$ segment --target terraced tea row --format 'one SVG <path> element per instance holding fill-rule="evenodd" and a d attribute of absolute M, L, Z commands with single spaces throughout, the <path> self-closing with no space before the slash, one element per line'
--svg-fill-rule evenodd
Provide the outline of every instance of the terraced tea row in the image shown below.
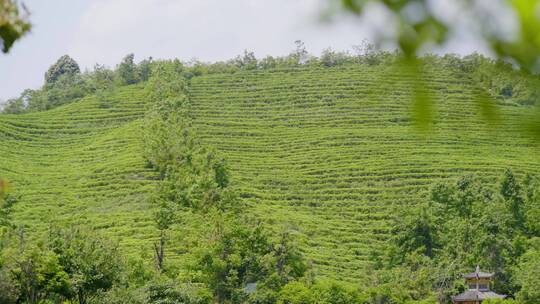
<path fill-rule="evenodd" d="M 392 68 L 352 66 L 342 68 L 263 72 L 248 72 L 232 75 L 211 75 L 194 78 L 191 83 L 192 104 L 199 136 L 207 143 L 215 146 L 224 153 L 232 169 L 233 177 L 252 213 L 275 226 L 282 224 L 291 225 L 300 232 L 302 249 L 314 262 L 319 273 L 324 276 L 352 281 L 366 279 L 365 271 L 370 259 L 386 242 L 395 208 L 404 208 L 419 201 L 422 193 L 435 181 L 455 177 L 467 173 L 478 173 L 492 182 L 508 166 L 520 171 L 538 172 L 537 153 L 532 140 L 515 132 L 522 127 L 514 123 L 524 116 L 524 108 L 502 108 L 505 120 L 495 131 L 479 118 L 478 90 L 471 81 L 457 77 L 441 69 L 433 68 L 425 75 L 426 89 L 436 101 L 437 118 L 431 132 L 427 135 L 415 131 L 410 122 L 412 80 L 405 79 Z"/>
<path fill-rule="evenodd" d="M 240 196 L 249 206 L 248 212 L 275 228 L 285 225 L 297 230 L 302 251 L 314 262 L 315 269 L 320 275 L 341 280 L 359 281 L 367 279 L 366 271 L 388 239 L 392 218 L 398 208 L 405 208 L 420 201 L 422 193 L 436 181 L 475 172 L 492 183 L 507 166 L 519 172 L 539 172 L 537 146 L 519 130 L 523 127 L 518 123 L 530 112 L 526 107 L 501 107 L 503 122 L 497 127 L 488 126 L 479 118 L 483 108 L 476 102 L 478 89 L 472 81 L 434 65 L 424 76 L 425 90 L 433 94 L 437 114 L 430 132 L 418 132 L 411 124 L 411 101 L 413 83 L 393 67 L 349 65 L 336 68 L 305 68 L 197 76 L 190 80 L 190 94 L 196 132 L 204 143 L 216 147 L 226 158 L 231 168 L 233 183 L 240 191 Z M 156 176 L 143 160 L 140 128 L 145 106 L 142 86 L 130 86 L 44 112 L 16 115 L 0 115 L 0 175 L 8 178 L 21 198 L 14 208 L 14 220 L 33 232 L 43 232 L 48 225 L 58 222 L 85 222 L 102 229 L 112 237 L 119 238 L 128 252 L 149 251 L 151 239 L 157 235 L 147 201 Z M 202 224 L 196 221 L 171 241 L 168 256 L 183 266 L 190 244 L 186 240 Z"/>
<path fill-rule="evenodd" d="M 145 197 L 152 186 L 151 179 L 155 173 L 146 168 L 141 154 L 140 131 L 140 119 L 144 114 L 144 102 L 141 86 L 135 86 L 122 89 L 99 98 L 94 96 L 50 111 L 20 115 L 0 115 L 0 170 L 2 175 L 8 178 L 21 198 L 14 208 L 14 216 L 17 223 L 25 226 L 27 230 L 41 232 L 49 225 L 61 222 L 86 222 L 104 229 L 112 236 L 119 238 L 126 247 L 137 250 L 151 234 L 153 228 Z"/>

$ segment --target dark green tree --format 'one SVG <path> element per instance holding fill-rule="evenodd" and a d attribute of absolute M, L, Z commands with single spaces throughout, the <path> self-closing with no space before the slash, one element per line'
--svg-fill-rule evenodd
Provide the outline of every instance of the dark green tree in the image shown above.
<path fill-rule="evenodd" d="M 249 51 L 245 49 L 243 55 L 238 56 L 233 60 L 235 65 L 239 67 L 240 69 L 251 70 L 256 69 L 258 66 L 258 61 L 256 57 L 255 56 L 254 52 Z"/>
<path fill-rule="evenodd" d="M 58 260 L 64 271 L 67 273 L 72 290 L 79 304 L 86 304 L 88 300 L 100 291 L 105 291 L 111 289 L 118 280 L 123 268 L 123 264 L 120 258 L 117 246 L 96 234 L 95 231 L 78 228 L 70 229 L 53 229 L 50 233 L 48 243 L 48 247 L 58 256 Z"/>
<path fill-rule="evenodd" d="M 58 59 L 56 63 L 51 66 L 48 70 L 45 75 L 45 84 L 53 84 L 62 76 L 72 76 L 80 73 L 80 68 L 76 61 L 69 56 L 65 55 Z"/>
<path fill-rule="evenodd" d="M 68 276 L 60 264 L 58 258 L 54 253 L 43 248 L 32 248 L 25 250 L 23 254 L 16 257 L 16 262 L 11 271 L 13 278 L 19 292 L 21 298 L 28 303 L 40 303 L 41 301 L 53 298 L 62 299 L 68 299 L 71 295 L 71 288 Z"/>
<path fill-rule="evenodd" d="M 146 303 L 165 304 L 208 304 L 212 303 L 212 299 L 211 295 L 203 291 L 197 290 L 195 288 L 187 286 L 183 287 L 177 286 L 178 285 L 171 281 L 169 282 L 152 282 L 145 288 L 146 298 Z"/>
<path fill-rule="evenodd" d="M 394 257 L 401 263 L 406 256 L 405 253 L 409 253 L 418 252 L 429 257 L 433 257 L 436 250 L 440 249 L 439 230 L 441 227 L 438 226 L 437 219 L 428 206 L 422 205 L 422 206 L 415 208 L 412 213 L 404 216 L 400 216 L 398 221 L 392 233 L 394 236 L 393 242 L 397 247 L 397 251 Z"/>
<path fill-rule="evenodd" d="M 536 248 L 533 248 L 521 257 L 519 263 L 514 271 L 516 283 L 521 287 L 517 295 L 517 299 L 522 303 L 529 304 L 540 303 L 540 252 L 538 239 L 536 239 Z"/>
<path fill-rule="evenodd" d="M 92 89 L 92 91 L 98 92 L 108 90 L 114 86 L 114 72 L 109 69 L 103 65 L 95 64 L 93 72 L 88 75 L 88 79 L 89 85 Z"/>
<path fill-rule="evenodd" d="M 150 57 L 146 59 L 145 59 L 139 63 L 137 67 L 140 81 L 147 81 L 149 80 L 151 76 L 153 59 L 154 58 Z"/>
<path fill-rule="evenodd" d="M 528 233 L 532 236 L 540 237 L 540 183 L 538 178 L 531 176 L 529 173 L 526 177 L 524 183 L 526 196 L 526 211 L 525 218 L 526 216 L 526 221 L 525 225 Z"/>
<path fill-rule="evenodd" d="M 509 210 L 513 217 L 513 220 L 516 227 L 523 228 L 525 223 L 525 217 L 524 202 L 523 197 L 521 191 L 521 186 L 517 180 L 517 179 L 511 170 L 507 169 L 504 174 L 502 181 L 501 180 L 500 192 Z"/>
<path fill-rule="evenodd" d="M 215 232 L 208 247 L 203 249 L 200 255 L 199 266 L 204 275 L 204 280 L 213 291 L 216 300 L 220 303 L 232 302 L 237 303 L 248 300 L 274 298 L 276 291 L 286 284 L 303 276 L 307 268 L 303 259 L 291 241 L 288 233 L 283 233 L 278 241 L 274 243 L 260 224 L 252 226 L 240 223 L 233 220 L 226 220 L 216 213 L 217 219 Z M 256 285 L 256 292 L 249 290 L 251 285 Z"/>
<path fill-rule="evenodd" d="M 134 61 L 134 54 L 132 53 L 125 56 L 120 63 L 117 68 L 117 74 L 121 83 L 127 85 L 134 84 L 139 82 L 139 76 L 137 72 L 137 67 Z"/>

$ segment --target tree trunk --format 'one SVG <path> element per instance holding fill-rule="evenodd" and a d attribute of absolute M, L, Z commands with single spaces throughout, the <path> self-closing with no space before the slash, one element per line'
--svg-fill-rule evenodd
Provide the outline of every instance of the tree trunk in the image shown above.
<path fill-rule="evenodd" d="M 161 230 L 159 244 L 158 243 L 154 243 L 155 256 L 156 260 L 156 266 L 159 272 L 163 270 L 164 255 L 165 239 L 165 237 L 164 232 L 165 231 Z"/>
<path fill-rule="evenodd" d="M 79 304 L 86 304 L 86 298 L 83 291 L 79 291 L 77 297 L 78 295 L 78 298 Z"/>

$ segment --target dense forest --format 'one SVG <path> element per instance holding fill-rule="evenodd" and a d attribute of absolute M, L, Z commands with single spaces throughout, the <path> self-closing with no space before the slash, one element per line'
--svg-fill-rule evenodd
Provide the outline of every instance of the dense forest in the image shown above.
<path fill-rule="evenodd" d="M 50 67 L 40 90 L 26 90 L 18 97 L 7 101 L 0 116 L 0 170 L 11 186 L 1 195 L 0 226 L 0 303 L 334 303 L 450 303 L 452 296 L 467 289 L 463 276 L 478 266 L 495 274 L 492 289 L 509 299 L 482 303 L 538 303 L 540 299 L 540 171 L 535 158 L 538 122 L 529 115 L 538 105 L 538 79 L 515 69 L 512 65 L 475 54 L 463 57 L 427 55 L 420 58 L 425 91 L 435 102 L 428 129 L 416 129 L 410 110 L 411 93 L 409 80 L 395 80 L 403 73 L 400 53 L 376 51 L 369 43 L 355 48 L 355 54 L 328 49 L 319 57 L 311 56 L 300 40 L 289 56 L 258 59 L 249 51 L 229 61 L 213 63 L 145 59 L 136 64 L 133 53 L 128 55 L 113 69 L 98 65 L 91 71 L 81 71 L 77 63 L 66 54 Z"/>

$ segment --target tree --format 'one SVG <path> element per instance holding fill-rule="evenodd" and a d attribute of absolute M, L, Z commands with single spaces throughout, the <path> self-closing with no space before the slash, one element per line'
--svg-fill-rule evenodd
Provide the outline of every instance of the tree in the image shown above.
<path fill-rule="evenodd" d="M 103 91 L 109 89 L 113 87 L 114 79 L 114 72 L 109 69 L 103 65 L 96 64 L 92 73 L 89 74 L 88 81 L 92 87 L 92 91 Z"/>
<path fill-rule="evenodd" d="M 2 112 L 8 114 L 19 114 L 24 112 L 26 108 L 21 98 L 13 98 L 6 101 L 2 109 Z"/>
<path fill-rule="evenodd" d="M 48 242 L 48 246 L 58 257 L 59 263 L 68 276 L 73 293 L 80 304 L 86 304 L 88 299 L 100 291 L 105 291 L 111 289 L 118 280 L 122 270 L 122 264 L 117 246 L 104 239 L 96 235 L 95 231 L 81 229 L 79 228 L 74 228 L 67 230 L 55 229 L 51 231 Z"/>
<path fill-rule="evenodd" d="M 394 237 L 393 242 L 398 247 L 395 258 L 402 259 L 406 258 L 405 253 L 409 253 L 418 252 L 429 257 L 433 257 L 436 250 L 440 247 L 439 232 L 440 228 L 438 225 L 436 217 L 432 214 L 432 210 L 426 206 L 424 205 L 414 209 L 413 213 L 405 216 L 400 216 L 398 221 L 393 230 Z"/>
<path fill-rule="evenodd" d="M 16 0 L 0 0 L 0 42 L 2 46 L 2 52 L 7 53 L 15 42 L 23 36 L 31 29 L 31 25 L 28 20 L 28 11 L 23 5 L 21 9 Z"/>
<path fill-rule="evenodd" d="M 251 70 L 256 69 L 258 64 L 258 62 L 255 56 L 254 52 L 244 50 L 244 52 L 242 56 L 238 55 L 234 60 L 234 64 L 240 68 L 240 69 Z"/>
<path fill-rule="evenodd" d="M 240 303 L 248 298 L 252 299 L 274 297 L 269 295 L 267 291 L 275 292 L 288 283 L 298 279 L 303 276 L 307 268 L 301 256 L 290 240 L 288 233 L 283 233 L 277 243 L 272 242 L 269 235 L 260 224 L 251 226 L 232 219 L 228 219 L 217 214 L 216 232 L 213 236 L 209 245 L 201 251 L 198 265 L 204 276 L 204 280 L 213 291 L 216 299 L 219 303 L 229 302 Z M 256 292 L 248 296 L 247 290 L 249 285 L 256 285 Z"/>
<path fill-rule="evenodd" d="M 295 49 L 290 55 L 290 57 L 294 60 L 295 64 L 304 64 L 308 62 L 309 58 L 309 54 L 307 50 L 306 49 L 305 44 L 302 40 L 297 40 L 293 43 L 295 43 Z"/>
<path fill-rule="evenodd" d="M 14 266 L 11 270 L 16 285 L 22 298 L 28 303 L 39 303 L 44 300 L 57 297 L 60 297 L 65 299 L 71 297 L 71 288 L 68 276 L 60 264 L 58 258 L 54 253 L 43 248 L 26 249 L 22 256 L 18 256 Z"/>
<path fill-rule="evenodd" d="M 295 279 L 303 276 L 307 269 L 302 256 L 293 242 L 290 232 L 291 231 L 285 230 L 281 233 L 279 240 L 273 244 L 273 255 L 271 259 L 271 267 L 274 267 L 278 278 L 281 280 L 282 284 L 285 284 Z"/>
<path fill-rule="evenodd" d="M 320 63 L 326 67 L 332 67 L 334 66 L 343 64 L 348 61 L 351 57 L 348 53 L 344 52 L 339 52 L 335 51 L 330 48 L 328 48 L 324 50 L 323 51 L 320 58 Z"/>
<path fill-rule="evenodd" d="M 129 85 L 137 83 L 139 80 L 137 73 L 137 68 L 134 62 L 134 54 L 132 53 L 125 56 L 117 68 L 117 73 L 121 83 Z"/>
<path fill-rule="evenodd" d="M 138 72 L 140 81 L 147 81 L 150 79 L 151 75 L 153 59 L 152 57 L 147 58 L 149 59 L 145 59 L 139 63 L 138 68 Z"/>
<path fill-rule="evenodd" d="M 47 89 L 40 92 L 36 91 L 30 100 L 27 107 L 29 109 L 37 108 L 41 110 L 46 110 L 60 106 L 67 103 L 72 102 L 87 95 L 92 92 L 93 88 L 88 87 L 88 82 L 84 75 L 78 74 L 63 74 L 55 81 L 53 85 L 50 85 Z"/>
<path fill-rule="evenodd" d="M 523 228 L 525 222 L 525 218 L 524 201 L 521 192 L 521 187 L 512 171 L 507 169 L 504 174 L 501 184 L 500 192 L 502 196 L 506 203 L 507 207 L 513 216 L 514 224 L 517 227 Z"/>
<path fill-rule="evenodd" d="M 145 288 L 146 292 L 146 303 L 173 304 L 179 303 L 186 304 L 208 304 L 212 303 L 211 299 L 211 295 L 200 290 L 197 290 L 190 286 L 180 287 L 172 282 L 152 282 Z"/>
<path fill-rule="evenodd" d="M 526 214 L 525 212 L 526 221 L 525 225 L 528 233 L 532 236 L 540 237 L 540 182 L 537 178 L 530 175 L 527 175 L 524 183 L 525 187 L 526 207 Z"/>
<path fill-rule="evenodd" d="M 536 248 L 527 252 L 520 260 L 520 262 L 514 271 L 517 284 L 521 286 L 521 288 L 517 295 L 518 300 L 526 304 L 539 303 L 540 301 L 540 250 Z M 537 245 L 538 247 L 538 240 L 536 240 Z"/>
<path fill-rule="evenodd" d="M 433 187 L 426 203 L 416 207 L 411 211 L 399 215 L 396 219 L 388 252 L 390 272 L 394 276 L 402 269 L 420 277 L 415 278 L 414 283 L 408 284 L 406 279 L 401 279 L 401 284 L 411 294 L 425 294 L 425 289 L 422 269 L 427 268 L 431 274 L 430 281 L 433 289 L 438 290 L 441 300 L 459 290 L 462 283 L 461 275 L 472 267 L 478 265 L 495 273 L 493 289 L 500 293 L 514 295 L 519 287 L 512 283 L 513 269 L 520 257 L 529 247 L 527 237 L 515 220 L 514 200 L 522 200 L 522 185 L 508 169 L 496 187 L 486 184 L 479 178 L 469 175 L 457 179 L 455 183 L 440 183 Z M 518 204 L 520 209 L 525 207 Z M 502 195 L 496 195 L 498 191 Z"/>
<path fill-rule="evenodd" d="M 314 302 L 314 298 L 313 293 L 307 285 L 301 282 L 292 282 L 284 286 L 284 287 L 280 290 L 277 303 L 282 304 L 310 304 Z"/>
<path fill-rule="evenodd" d="M 157 196 L 154 200 L 154 205 L 156 205 L 156 210 L 154 214 L 154 220 L 159 231 L 160 231 L 159 240 L 154 243 L 154 252 L 155 256 L 156 264 L 158 271 L 163 271 L 164 267 L 165 248 L 167 235 L 166 234 L 170 227 L 173 223 L 175 218 L 175 208 L 172 202 L 159 199 Z"/>
<path fill-rule="evenodd" d="M 200 211 L 206 211 L 213 208 L 224 210 L 230 207 L 234 199 L 234 193 L 228 188 L 229 178 L 227 167 L 223 158 L 219 157 L 215 151 L 205 148 L 200 142 L 196 140 L 191 127 L 190 106 L 187 96 L 187 85 L 186 80 L 182 74 L 183 68 L 179 62 L 157 63 L 151 79 L 148 82 L 146 88 L 148 98 L 152 103 L 144 122 L 144 154 L 149 163 L 159 171 L 163 179 L 158 186 L 157 194 L 154 200 L 161 209 L 166 204 L 173 203 L 176 207 L 189 208 Z"/>
<path fill-rule="evenodd" d="M 341 282 L 338 282 L 325 280 L 316 282 L 313 284 L 307 284 L 303 282 L 292 282 L 284 286 L 280 291 L 278 296 L 277 303 L 282 304 L 355 304 L 372 303 L 359 289 L 352 285 Z"/>
<path fill-rule="evenodd" d="M 54 84 L 61 76 L 65 75 L 69 77 L 80 73 L 80 68 L 76 61 L 67 55 L 64 55 L 58 59 L 55 64 L 52 65 L 48 70 L 45 75 L 45 84 Z"/>

